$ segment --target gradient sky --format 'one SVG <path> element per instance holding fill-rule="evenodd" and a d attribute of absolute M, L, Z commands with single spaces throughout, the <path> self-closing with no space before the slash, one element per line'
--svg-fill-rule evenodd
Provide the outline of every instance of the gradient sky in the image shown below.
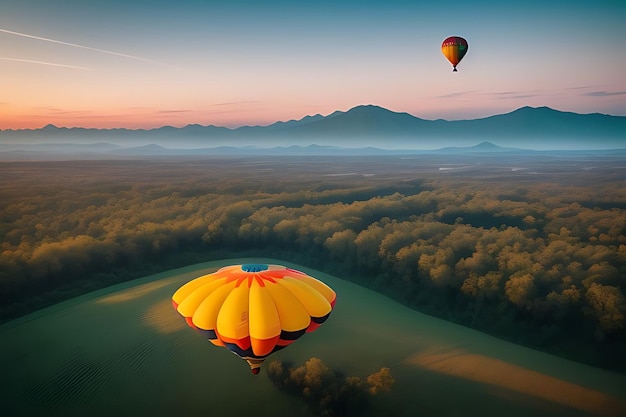
<path fill-rule="evenodd" d="M 223 126 L 262 125 L 347 109 L 362 104 L 373 104 L 426 119 L 468 119 L 509 112 L 523 106 L 546 106 L 565 111 L 626 115 L 626 24 L 626 1 L 521 1 L 517 2 L 473 1 L 264 1 L 60 0 L 1 0 L 0 5 L 0 129 L 39 128 L 51 122 L 58 126 L 151 128 L 165 125 L 182 126 L 192 123 Z M 470 49 L 455 74 L 439 48 L 444 38 L 454 35 L 465 37 Z"/>

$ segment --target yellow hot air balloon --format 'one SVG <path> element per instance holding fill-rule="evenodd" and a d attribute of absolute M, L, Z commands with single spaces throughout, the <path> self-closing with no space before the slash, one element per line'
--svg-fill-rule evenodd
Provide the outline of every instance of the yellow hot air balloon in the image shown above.
<path fill-rule="evenodd" d="M 453 72 L 457 72 L 456 67 L 466 54 L 468 50 L 468 43 L 464 38 L 456 36 L 452 36 L 445 39 L 442 44 L 441 48 L 444 55 L 449 61 L 453 66 Z"/>
<path fill-rule="evenodd" d="M 185 318 L 188 325 L 206 336 L 214 345 L 227 348 L 238 356 L 247 361 L 253 373 L 257 375 L 263 362 L 267 356 L 289 345 L 305 333 L 314 331 L 328 318 L 335 304 L 336 294 L 332 289 L 322 282 L 302 272 L 279 265 L 261 264 L 246 264 L 224 267 L 213 273 L 195 279 L 180 287 L 172 296 L 173 307 Z"/>

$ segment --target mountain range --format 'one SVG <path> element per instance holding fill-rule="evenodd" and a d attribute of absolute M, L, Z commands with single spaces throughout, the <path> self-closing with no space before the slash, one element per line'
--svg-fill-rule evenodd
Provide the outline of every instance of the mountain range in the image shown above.
<path fill-rule="evenodd" d="M 179 128 L 168 126 L 152 129 L 123 129 L 66 128 L 48 125 L 40 129 L 0 130 L 0 151 L 23 151 L 36 144 L 40 148 L 44 145 L 57 149 L 78 144 L 89 145 L 92 151 L 114 151 L 115 147 L 134 148 L 151 145 L 169 149 L 236 147 L 274 148 L 279 147 L 339 146 L 346 148 L 367 148 L 417 150 L 431 150 L 449 147 L 469 147 L 482 142 L 489 142 L 500 147 L 514 147 L 539 150 L 544 149 L 626 149 L 626 117 L 601 114 L 582 114 L 560 111 L 545 107 L 523 107 L 509 113 L 471 120 L 429 120 L 371 105 L 361 105 L 344 112 L 338 111 L 326 116 L 319 115 L 307 116 L 299 120 L 280 122 L 265 126 L 246 126 L 235 128 L 192 124 Z"/>

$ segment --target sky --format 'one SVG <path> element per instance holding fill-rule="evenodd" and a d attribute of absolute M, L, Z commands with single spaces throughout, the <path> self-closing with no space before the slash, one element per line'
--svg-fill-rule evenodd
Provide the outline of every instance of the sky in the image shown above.
<path fill-rule="evenodd" d="M 252 1 L 73 0 L 1 0 L 0 5 L 0 129 L 30 129 L 52 124 L 60 127 L 123 128 L 151 128 L 192 124 L 224 126 L 260 125 L 347 110 L 357 105 L 372 104 L 426 119 L 472 119 L 510 112 L 522 106 L 548 106 L 558 110 L 626 116 L 626 53 L 626 2 L 622 1 L 413 1 Z M 441 52 L 441 42 L 448 36 L 463 36 L 470 45 L 456 73 Z"/>

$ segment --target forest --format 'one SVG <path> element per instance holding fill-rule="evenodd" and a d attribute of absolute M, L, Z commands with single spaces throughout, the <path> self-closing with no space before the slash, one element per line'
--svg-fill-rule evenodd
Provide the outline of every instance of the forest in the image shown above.
<path fill-rule="evenodd" d="M 208 260 L 253 256 L 288 260 L 372 288 L 416 310 L 519 343 L 593 365 L 626 372 L 626 174 L 622 158 L 538 156 L 534 157 L 426 156 L 390 157 L 202 157 L 88 161 L 0 161 L 0 320 L 5 321 L 86 292 L 145 275 Z"/>

